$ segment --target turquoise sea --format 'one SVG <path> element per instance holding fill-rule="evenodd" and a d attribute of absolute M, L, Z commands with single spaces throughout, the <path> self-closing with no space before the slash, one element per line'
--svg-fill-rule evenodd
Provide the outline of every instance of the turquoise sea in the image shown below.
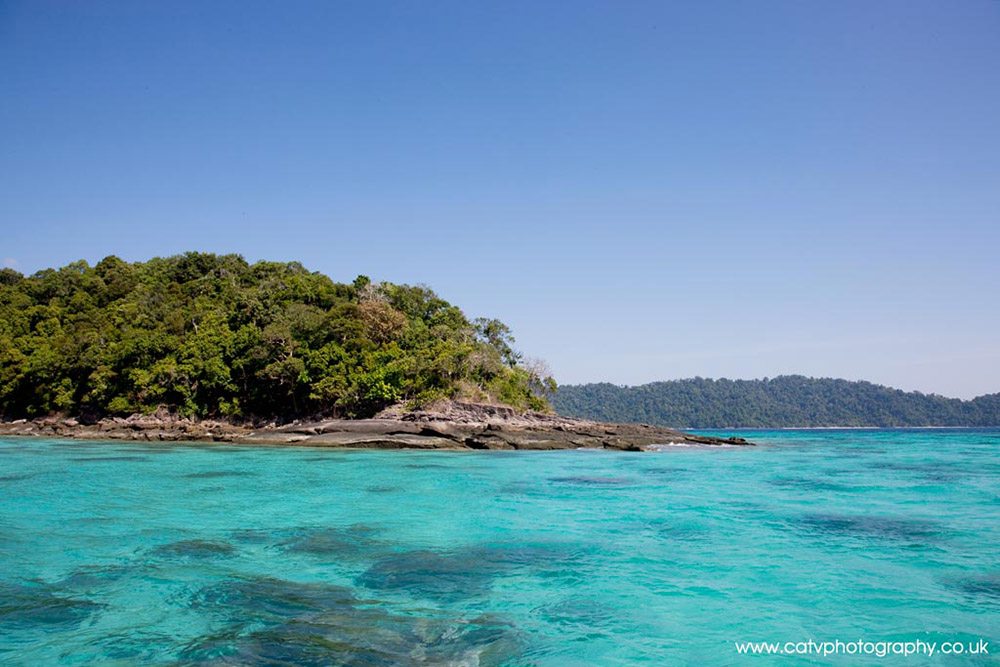
<path fill-rule="evenodd" d="M 805 430 L 735 432 L 763 445 L 756 448 L 671 448 L 658 453 L 337 451 L 312 449 L 0 439 L 0 664 L 483 665 L 1000 664 L 1000 430 Z M 737 641 L 990 641 L 991 656 L 747 658 L 734 648 Z"/>

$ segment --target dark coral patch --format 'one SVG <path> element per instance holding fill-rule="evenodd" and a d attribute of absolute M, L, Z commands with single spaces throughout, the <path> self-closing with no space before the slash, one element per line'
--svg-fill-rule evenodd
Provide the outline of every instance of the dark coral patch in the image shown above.
<path fill-rule="evenodd" d="M 878 539 L 894 541 L 919 542 L 933 541 L 941 536 L 940 525 L 927 520 L 906 518 L 877 516 L 826 514 L 808 514 L 800 519 L 800 524 L 811 531 L 826 535 L 859 537 L 869 539 Z"/>
<path fill-rule="evenodd" d="M 972 598 L 980 600 L 986 600 L 996 603 L 1000 603 L 1000 573 L 968 577 L 956 580 L 952 585 L 966 595 Z"/>
<path fill-rule="evenodd" d="M 192 606 L 221 616 L 227 625 L 215 634 L 204 637 L 187 648 L 182 657 L 185 662 L 250 665 L 339 665 L 500 664 L 516 656 L 520 649 L 519 640 L 510 625 L 485 616 L 467 620 L 434 615 L 418 616 L 394 613 L 359 601 L 348 588 L 320 583 L 301 583 L 269 578 L 257 578 L 231 581 L 205 589 L 193 601 Z"/>
<path fill-rule="evenodd" d="M 298 529 L 295 534 L 279 543 L 285 550 L 291 553 L 302 553 L 320 556 L 352 557 L 370 553 L 372 548 L 378 546 L 377 541 L 372 537 L 376 530 L 366 526 L 355 525 L 347 528 L 323 527 L 314 527 Z"/>
<path fill-rule="evenodd" d="M 493 564 L 479 563 L 458 554 L 442 553 L 426 550 L 418 550 L 399 554 L 379 560 L 359 578 L 359 583 L 374 590 L 402 590 L 418 596 L 436 599 L 452 599 L 485 595 L 489 590 L 497 569 Z"/>
<path fill-rule="evenodd" d="M 0 627 L 11 629 L 57 626 L 75 626 L 102 607 L 101 605 L 82 599 L 61 595 L 48 586 L 40 585 L 24 585 L 9 583 L 0 583 Z"/>
<path fill-rule="evenodd" d="M 662 477 L 674 478 L 679 477 L 687 477 L 692 471 L 688 468 L 672 466 L 667 467 L 662 467 L 646 468 L 642 470 L 647 474 Z"/>
<path fill-rule="evenodd" d="M 196 539 L 184 540 L 162 545 L 152 550 L 156 556 L 165 557 L 201 559 L 235 556 L 236 548 L 225 542 Z"/>
<path fill-rule="evenodd" d="M 441 600 L 452 600 L 487 595 L 496 577 L 523 571 L 542 576 L 566 574 L 569 563 L 577 558 L 578 551 L 562 545 L 480 545 L 443 552 L 419 550 L 400 553 L 378 560 L 358 579 L 358 583 L 371 589 L 403 591 L 415 596 Z"/>
<path fill-rule="evenodd" d="M 666 517 L 653 519 L 645 523 L 647 528 L 666 540 L 675 540 L 682 541 L 707 539 L 711 535 L 708 527 L 692 519 L 681 517 Z"/>
<path fill-rule="evenodd" d="M 565 476 L 549 478 L 549 481 L 559 483 L 587 486 L 621 486 L 633 484 L 632 480 L 614 477 L 590 476 Z"/>
<path fill-rule="evenodd" d="M 207 471 L 185 474 L 183 477 L 193 479 L 211 479 L 237 477 L 251 477 L 256 475 L 254 473 L 246 471 L 220 470 L 215 471 Z"/>
<path fill-rule="evenodd" d="M 110 583 L 118 580 L 129 574 L 133 568 L 125 565 L 92 565 L 78 568 L 59 582 L 59 587 L 80 590 L 89 590 L 102 587 Z"/>
<path fill-rule="evenodd" d="M 401 491 L 403 487 L 396 486 L 392 486 L 375 485 L 365 488 L 366 492 L 373 493 L 391 493 Z"/>
<path fill-rule="evenodd" d="M 780 488 L 800 489 L 807 492 L 816 491 L 825 491 L 840 492 L 849 491 L 853 488 L 847 485 L 820 479 L 787 476 L 769 479 L 767 483 Z"/>

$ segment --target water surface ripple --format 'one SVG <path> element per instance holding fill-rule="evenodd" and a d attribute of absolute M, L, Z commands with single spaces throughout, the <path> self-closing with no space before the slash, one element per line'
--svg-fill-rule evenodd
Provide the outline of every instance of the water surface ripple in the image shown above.
<path fill-rule="evenodd" d="M 764 445 L 757 448 L 671 448 L 659 453 L 551 452 L 390 452 L 0 439 L 0 663 L 9 664 L 469 665 L 730 664 L 739 662 L 733 641 L 959 639 L 987 638 L 1000 651 L 1000 430 L 818 430 L 739 433 Z"/>

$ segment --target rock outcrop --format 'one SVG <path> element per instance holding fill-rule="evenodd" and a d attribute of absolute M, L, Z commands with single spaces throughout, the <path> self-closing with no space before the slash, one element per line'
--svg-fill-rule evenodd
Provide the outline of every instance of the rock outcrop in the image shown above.
<path fill-rule="evenodd" d="M 136 415 L 126 418 L 107 418 L 91 423 L 82 423 L 76 419 L 50 418 L 0 423 L 0 435 L 155 441 L 209 441 L 251 444 L 354 448 L 486 450 L 547 450 L 589 448 L 629 451 L 641 451 L 673 444 L 722 445 L 753 445 L 742 438 L 715 438 L 641 424 L 603 423 L 532 412 L 523 413 L 504 406 L 449 402 L 427 410 L 413 411 L 391 408 L 370 419 L 299 421 L 284 425 L 269 424 L 257 427 L 220 421 L 183 419 L 163 409 L 152 415 Z"/>

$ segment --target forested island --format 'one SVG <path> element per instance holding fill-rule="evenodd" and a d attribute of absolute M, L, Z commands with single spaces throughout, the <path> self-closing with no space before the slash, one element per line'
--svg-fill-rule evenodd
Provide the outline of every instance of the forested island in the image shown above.
<path fill-rule="evenodd" d="M 540 366 L 523 363 L 508 327 L 496 319 L 471 319 L 427 287 L 375 282 L 364 276 L 342 284 L 297 263 L 249 262 L 239 256 L 193 253 L 132 263 L 110 256 L 92 266 L 83 261 L 25 276 L 9 268 L 0 270 L 0 435 L 172 441 L 193 440 L 351 447 L 482 449 L 565 449 L 586 447 L 637 451 L 664 443 L 749 444 L 741 439 L 708 438 L 647 426 L 605 424 L 554 415 L 547 400 L 557 385 Z"/>
<path fill-rule="evenodd" d="M 111 255 L 92 266 L 83 261 L 25 276 L 8 268 L 0 271 L 0 417 L 8 420 L 57 413 L 95 417 L 150 412 L 165 404 L 190 417 L 273 417 L 289 419 L 314 415 L 365 417 L 399 401 L 421 406 L 439 399 L 460 399 L 544 411 L 554 382 L 521 364 L 509 329 L 497 319 L 473 320 L 426 287 L 373 282 L 364 275 L 345 285 L 295 263 L 259 262 L 251 264 L 239 256 L 192 253 L 131 264 Z"/>
<path fill-rule="evenodd" d="M 607 383 L 562 386 L 551 400 L 559 414 L 590 419 L 657 424 L 686 428 L 785 427 L 851 427 L 1000 426 L 1000 393 L 981 396 L 972 400 L 964 400 L 917 392 L 906 392 L 868 382 L 798 376 L 780 376 L 775 378 L 758 380 L 718 380 L 699 378 L 652 383 L 639 386 L 619 386 Z"/>

